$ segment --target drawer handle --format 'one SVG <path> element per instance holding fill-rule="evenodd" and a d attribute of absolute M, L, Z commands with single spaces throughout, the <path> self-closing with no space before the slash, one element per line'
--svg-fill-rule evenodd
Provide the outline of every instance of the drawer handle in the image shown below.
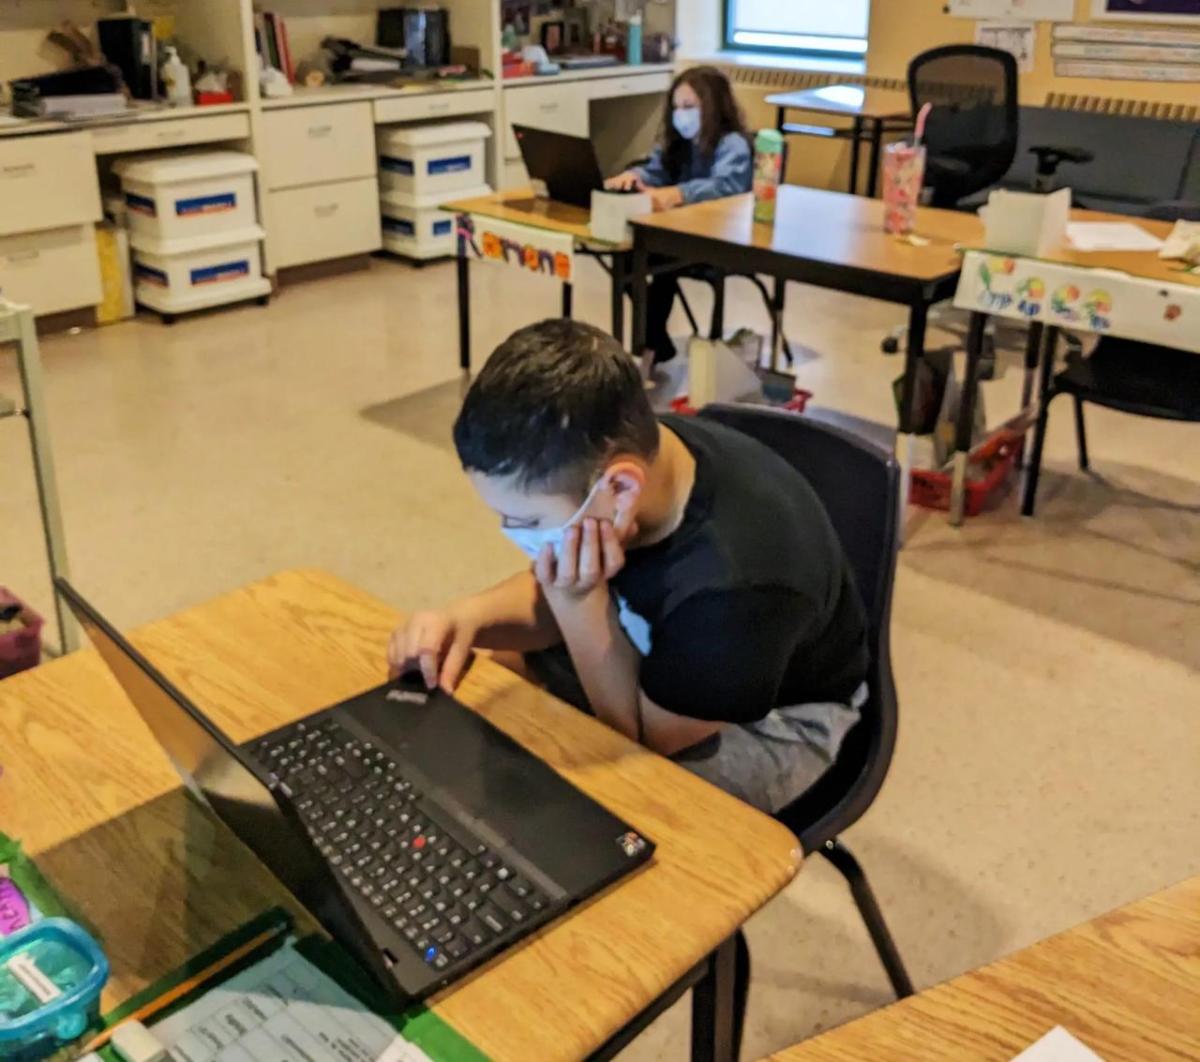
<path fill-rule="evenodd" d="M 14 263 L 33 261 L 40 257 L 40 250 L 36 249 L 31 249 L 22 251 L 10 253 L 6 255 L 7 259 L 10 263 Z"/>
<path fill-rule="evenodd" d="M 553 112 L 558 110 L 560 106 L 558 102 L 550 102 L 548 103 L 543 103 L 539 105 L 539 109 L 544 112 Z"/>
<path fill-rule="evenodd" d="M 314 207 L 314 214 L 318 217 L 329 217 L 336 213 L 339 208 L 339 204 L 335 203 L 327 203 L 329 204 L 318 205 Z"/>
<path fill-rule="evenodd" d="M 32 162 L 27 162 L 18 164 L 5 165 L 2 171 L 5 177 L 21 177 L 28 176 L 34 173 L 36 169 L 36 163 Z"/>
<path fill-rule="evenodd" d="M 157 131 L 155 139 L 159 141 L 165 141 L 178 139 L 185 135 L 185 130 L 181 128 L 170 129 Z"/>
<path fill-rule="evenodd" d="M 322 124 L 324 125 L 310 126 L 308 130 L 308 135 L 313 138 L 319 138 L 327 136 L 332 133 L 333 128 L 331 124 Z"/>
<path fill-rule="evenodd" d="M 428 109 L 432 112 L 440 112 L 450 110 L 450 101 L 443 101 L 441 102 L 430 102 Z"/>

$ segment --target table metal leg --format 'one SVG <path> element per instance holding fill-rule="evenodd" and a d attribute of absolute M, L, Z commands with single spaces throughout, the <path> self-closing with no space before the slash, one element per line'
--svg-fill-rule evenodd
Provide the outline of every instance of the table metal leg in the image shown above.
<path fill-rule="evenodd" d="M 867 196 L 873 198 L 877 195 L 883 134 L 883 121 L 877 117 L 871 120 L 870 147 L 870 155 L 867 190 Z"/>
<path fill-rule="evenodd" d="M 569 281 L 562 284 L 562 317 L 569 320 L 573 314 L 573 284 Z"/>
<path fill-rule="evenodd" d="M 610 275 L 611 285 L 611 333 L 623 346 L 625 337 L 625 290 L 628 274 L 628 252 L 618 251 L 612 254 Z"/>
<path fill-rule="evenodd" d="M 735 1039 L 738 994 L 737 977 L 737 940 L 736 935 L 721 945 L 708 959 L 708 969 L 701 981 L 693 989 L 691 1056 L 692 1062 L 735 1062 L 737 1050 Z"/>
<path fill-rule="evenodd" d="M 1033 450 L 1026 472 L 1022 504 L 1022 516 L 1033 516 L 1041 466 L 1050 388 L 1054 371 L 1060 329 L 1052 326 L 1046 329 L 1040 355 L 1037 401 L 1038 409 Z"/>
<path fill-rule="evenodd" d="M 635 225 L 634 245 L 632 255 L 631 301 L 632 305 L 631 320 L 631 338 L 630 349 L 635 357 L 640 359 L 645 348 L 646 342 L 649 255 L 639 231 Z"/>
<path fill-rule="evenodd" d="M 34 317 L 31 311 L 19 313 L 18 367 L 29 433 L 45 543 L 51 578 L 68 577 L 68 564 L 48 426 L 45 410 L 40 357 Z M 79 648 L 78 630 L 55 587 L 54 605 L 59 634 L 61 652 L 65 653 Z"/>
<path fill-rule="evenodd" d="M 470 305 L 470 285 L 469 260 L 467 255 L 466 236 L 460 234 L 458 238 L 457 275 L 457 290 L 460 368 L 465 372 L 469 372 L 471 367 Z"/>
<path fill-rule="evenodd" d="M 773 285 L 771 305 L 772 328 L 771 339 L 771 354 L 770 367 L 773 372 L 779 370 L 784 336 L 783 321 L 785 298 L 785 280 L 777 275 L 773 280 Z"/>
<path fill-rule="evenodd" d="M 849 189 L 850 194 L 858 194 L 860 158 L 859 160 L 860 149 L 863 133 L 863 121 L 861 116 L 856 115 L 853 119 L 850 141 L 850 149 L 851 153 L 850 162 Z"/>
<path fill-rule="evenodd" d="M 960 526 L 963 522 L 965 494 L 965 481 L 979 386 L 979 372 L 987 314 L 976 312 L 970 315 L 966 346 L 966 367 L 963 387 L 961 392 L 955 438 L 949 520 L 952 526 Z"/>
<path fill-rule="evenodd" d="M 1021 408 L 1022 414 L 1028 414 L 1034 399 L 1038 364 L 1042 346 L 1045 326 L 1039 322 L 1032 322 L 1027 336 L 1022 387 Z M 1027 463 L 1028 455 L 1022 454 L 1022 464 Z"/>
<path fill-rule="evenodd" d="M 922 302 L 911 305 L 910 310 L 905 366 L 901 389 L 900 407 L 898 412 L 899 430 L 897 437 L 896 454 L 901 473 L 899 526 L 902 538 L 910 490 L 913 459 L 913 445 L 917 428 L 915 406 L 917 373 L 924 356 L 925 339 L 928 311 L 928 304 Z"/>

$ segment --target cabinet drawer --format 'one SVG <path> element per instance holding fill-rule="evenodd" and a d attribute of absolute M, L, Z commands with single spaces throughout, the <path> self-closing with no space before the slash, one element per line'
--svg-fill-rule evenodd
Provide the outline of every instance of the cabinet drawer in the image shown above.
<path fill-rule="evenodd" d="M 251 136 L 248 114 L 227 113 L 215 115 L 136 122 L 91 129 L 92 149 L 96 155 L 123 153 L 186 145 L 243 139 Z"/>
<path fill-rule="evenodd" d="M 274 110 L 263 113 L 263 150 L 258 153 L 262 163 L 267 189 L 277 189 L 374 176 L 376 172 L 374 127 L 371 102 L 361 102 Z"/>
<path fill-rule="evenodd" d="M 465 90 L 383 98 L 374 101 L 374 121 L 380 124 L 473 114 L 490 113 L 494 110 L 495 95 L 491 89 Z"/>
<path fill-rule="evenodd" d="M 381 246 L 380 206 L 377 180 L 370 178 L 268 193 L 266 200 L 268 248 L 272 269 L 378 250 Z"/>
<path fill-rule="evenodd" d="M 665 93 L 670 87 L 672 76 L 668 71 L 655 73 L 599 78 L 584 83 L 589 87 L 589 95 L 591 99 L 597 99 Z"/>
<path fill-rule="evenodd" d="M 98 304 L 101 299 L 101 286 L 94 225 L 89 223 L 0 238 L 0 288 L 11 302 L 30 304 L 39 315 Z"/>
<path fill-rule="evenodd" d="M 97 172 L 87 132 L 10 137 L 0 140 L 0 235 L 28 232 L 99 220 L 101 216 Z"/>
<path fill-rule="evenodd" d="M 518 124 L 578 136 L 587 136 L 589 131 L 587 90 L 584 83 L 568 83 L 559 85 L 543 85 L 504 89 L 505 157 L 511 159 L 520 158 L 520 150 L 512 130 L 513 124 Z"/>

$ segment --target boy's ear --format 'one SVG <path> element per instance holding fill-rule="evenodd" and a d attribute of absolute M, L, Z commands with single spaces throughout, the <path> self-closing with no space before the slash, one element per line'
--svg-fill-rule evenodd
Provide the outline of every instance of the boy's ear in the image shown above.
<path fill-rule="evenodd" d="M 646 483 L 646 469 L 644 464 L 634 459 L 619 458 L 610 465 L 606 471 L 614 499 L 618 507 L 628 507 L 636 504 Z"/>

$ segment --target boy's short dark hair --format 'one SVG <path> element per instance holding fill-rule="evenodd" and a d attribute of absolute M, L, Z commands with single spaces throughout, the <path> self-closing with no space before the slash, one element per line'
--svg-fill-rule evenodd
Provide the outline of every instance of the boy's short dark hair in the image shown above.
<path fill-rule="evenodd" d="M 658 424 L 647 398 L 637 364 L 610 335 L 590 325 L 566 319 L 550 319 L 518 330 L 498 347 L 471 386 L 454 427 L 454 440 L 464 470 L 495 476 L 512 476 L 520 488 L 585 496 L 601 463 L 621 452 L 652 458 L 658 449 Z"/>

